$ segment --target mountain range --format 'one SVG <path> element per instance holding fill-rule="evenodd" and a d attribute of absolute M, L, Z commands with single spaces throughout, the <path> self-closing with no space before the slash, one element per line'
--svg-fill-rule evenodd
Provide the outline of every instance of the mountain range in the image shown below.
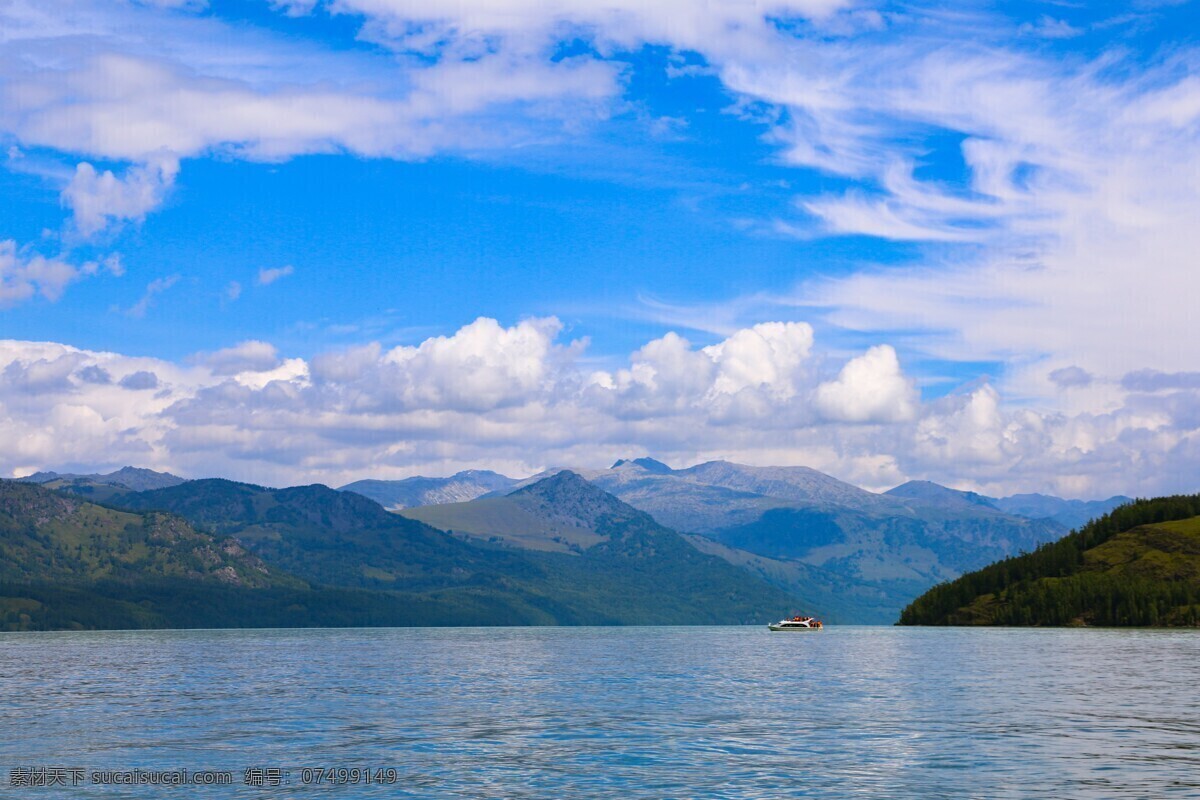
<path fill-rule="evenodd" d="M 142 491 L 173 486 L 184 483 L 185 479 L 166 472 L 158 472 L 147 469 L 127 466 L 106 474 L 94 473 L 90 474 L 58 473 L 53 471 L 39 472 L 17 479 L 22 482 L 39 484 L 51 488 L 63 488 L 69 486 L 105 485 L 136 491 Z"/>
<path fill-rule="evenodd" d="M 31 483 L 0 481 L 0 540 L 9 570 L 0 574 L 0 619 L 7 628 L 70 627 L 223 627 L 247 625 L 721 624 L 762 622 L 794 606 L 797 598 L 716 556 L 702 552 L 681 536 L 573 474 L 565 471 L 520 490 L 518 499 L 535 519 L 571 520 L 592 532 L 585 548 L 535 552 L 453 535 L 389 512 L 370 499 L 318 485 L 275 489 L 217 479 L 197 480 L 144 492 L 127 491 L 104 505 L 86 501 L 69 490 L 54 491 Z"/>
<path fill-rule="evenodd" d="M 1090 504 L 1037 495 L 994 498 L 915 481 L 878 495 L 805 467 L 752 467 L 718 460 L 678 470 L 651 458 L 620 460 L 607 470 L 553 469 L 523 480 L 475 469 L 444 478 L 357 482 L 336 491 L 320 485 L 275 489 L 219 479 L 192 480 L 130 467 L 106 474 L 42 473 L 2 484 L 6 493 L 19 487 L 74 504 L 114 529 L 106 546 L 128 545 L 126 532 L 172 520 L 192 534 L 241 548 L 274 576 L 267 585 L 231 584 L 180 566 L 156 572 L 148 561 L 122 571 L 83 569 L 65 572 L 45 569 L 84 557 L 76 533 L 43 552 L 30 541 L 55 541 L 61 526 L 16 514 L 12 528 L 34 536 L 10 553 L 14 569 L 0 578 L 44 598 L 41 619 L 61 619 L 48 586 L 70 587 L 74 597 L 126 602 L 133 587 L 173 585 L 178 595 L 211 597 L 184 614 L 166 590 L 136 603 L 157 608 L 156 625 L 190 620 L 216 626 L 254 618 L 257 624 L 503 624 L 600 624 L 759 621 L 792 610 L 817 613 L 832 622 L 890 623 L 912 599 L 933 585 L 1057 538 L 1067 531 L 1062 521 L 1118 504 L 1124 497 Z M 126 624 L 150 618 L 135 613 Z"/>
<path fill-rule="evenodd" d="M 676 470 L 654 458 L 621 459 L 606 470 L 574 470 L 587 480 L 684 535 L 693 545 L 820 605 L 820 611 L 839 621 L 891 622 L 906 603 L 929 586 L 1004 557 L 1034 548 L 1067 532 L 1066 524 L 1093 510 L 1099 514 L 1128 500 L 1120 497 L 1091 504 L 1046 497 L 1034 516 L 1009 513 L 1001 507 L 1007 501 L 922 482 L 910 482 L 880 495 L 806 467 L 755 467 L 719 461 Z M 589 532 L 560 522 L 541 529 L 502 491 L 482 492 L 473 500 L 400 509 L 398 513 L 459 534 L 527 549 L 565 549 L 583 544 Z M 512 484 L 518 490 L 557 472 L 553 469 Z"/>
<path fill-rule="evenodd" d="M 409 507 L 468 501 L 490 493 L 511 490 L 519 481 L 489 470 L 465 470 L 447 478 L 414 477 L 400 480 L 362 480 L 343 486 L 341 490 L 354 492 L 374 500 L 389 510 L 398 510 Z"/>

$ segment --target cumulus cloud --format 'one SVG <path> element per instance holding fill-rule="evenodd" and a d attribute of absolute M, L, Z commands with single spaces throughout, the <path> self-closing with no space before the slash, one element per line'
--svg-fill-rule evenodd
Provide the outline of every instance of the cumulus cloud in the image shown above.
<path fill-rule="evenodd" d="M 12 306 L 40 295 L 51 303 L 61 299 L 68 285 L 90 275 L 94 275 L 104 269 L 117 276 L 123 273 L 119 257 L 111 256 L 102 262 L 88 261 L 78 265 L 72 263 L 64 257 L 47 257 L 37 253 L 24 252 L 12 239 L 0 241 L 0 308 Z"/>
<path fill-rule="evenodd" d="M 154 372 L 145 370 L 139 370 L 123 377 L 119 382 L 119 386 L 126 389 L 138 391 L 154 389 L 158 388 L 159 384 L 158 377 Z"/>
<path fill-rule="evenodd" d="M 257 278 L 258 285 L 264 286 L 269 285 L 284 277 L 291 276 L 294 272 L 294 268 L 290 265 L 286 265 L 278 268 L 261 268 L 258 273 Z"/>
<path fill-rule="evenodd" d="M 327 382 L 337 382 L 352 381 L 359 378 L 378 361 L 382 350 L 378 342 L 345 349 L 341 351 L 319 354 L 313 358 L 311 368 L 312 374 L 317 380 Z"/>
<path fill-rule="evenodd" d="M 9 306 L 28 299 L 39 293 L 48 300 L 55 301 L 61 296 L 67 285 L 81 277 L 81 270 L 63 260 L 48 258 L 35 254 L 24 256 L 19 253 L 16 244 L 13 240 L 0 241 L 0 305 Z"/>
<path fill-rule="evenodd" d="M 1061 388 L 1082 387 L 1090 386 L 1095 376 L 1080 367 L 1072 365 L 1051 371 L 1048 375 L 1049 380 Z"/>
<path fill-rule="evenodd" d="M 92 236 L 114 223 L 125 221 L 142 221 L 147 213 L 159 207 L 178 172 L 178 163 L 175 159 L 163 157 L 152 162 L 132 167 L 120 178 L 109 170 L 99 172 L 89 163 L 83 162 L 78 165 L 71 181 L 62 193 L 63 202 L 72 210 L 75 225 L 84 236 Z"/>
<path fill-rule="evenodd" d="M 800 394 L 802 381 L 806 378 L 805 366 L 813 341 L 813 330 L 806 322 L 770 322 L 737 331 L 719 343 L 696 349 L 687 339 L 671 332 L 632 353 L 629 367 L 611 372 L 593 372 L 587 380 L 589 396 L 624 418 L 644 418 L 702 410 L 706 415 L 729 422 L 762 415 L 763 410 L 785 404 Z M 803 410 L 797 404 L 786 417 L 778 417 L 774 424 L 785 424 Z"/>
<path fill-rule="evenodd" d="M 553 342 L 563 326 L 556 318 L 530 319 L 506 329 L 493 319 L 481 318 L 461 329 L 453 336 L 427 339 L 416 347 L 398 347 L 385 354 L 382 361 L 397 380 L 394 387 L 399 399 L 413 406 L 430 405 L 458 409 L 483 410 L 511 405 L 542 395 L 555 371 Z"/>
<path fill-rule="evenodd" d="M 112 383 L 112 375 L 103 367 L 96 364 L 90 364 L 79 370 L 77 374 L 80 380 L 92 384 L 106 385 Z"/>
<path fill-rule="evenodd" d="M 257 340 L 247 340 L 232 347 L 219 350 L 206 356 L 201 359 L 215 375 L 227 376 L 245 372 L 265 372 L 279 367 L 280 361 L 277 349 L 269 343 Z"/>
<path fill-rule="evenodd" d="M 834 376 L 804 323 L 764 323 L 734 332 L 714 345 L 699 347 L 672 333 L 647 343 L 629 355 L 628 366 L 610 371 L 589 370 L 583 342 L 562 341 L 562 325 L 555 319 L 530 319 L 508 326 L 484 317 L 451 334 L 388 350 L 375 344 L 305 359 L 281 357 L 269 343 L 249 342 L 182 366 L 161 360 L 81 350 L 51 343 L 0 341 L 0 471 L 84 463 L 137 463 L 191 474 L 220 475 L 278 485 L 314 481 L 336 484 L 363 477 L 394 477 L 483 466 L 526 475 L 551 465 L 603 466 L 629 452 L 648 452 L 677 464 L 723 457 L 758 464 L 804 464 L 879 489 L 909 478 L 924 478 L 999 494 L 1036 490 L 1083 497 L 1190 490 L 1200 465 L 1200 389 L 1179 378 L 1161 391 L 1130 391 L 1103 413 L 1035 411 L 1009 402 L 989 383 L 921 403 L 890 345 L 879 345 L 841 364 Z M 738 369 L 723 372 L 737 353 Z"/>
<path fill-rule="evenodd" d="M 739 331 L 720 343 L 704 350 L 717 368 L 712 390 L 729 395 L 743 389 L 766 386 L 784 398 L 796 394 L 796 381 L 800 367 L 807 358 L 813 343 L 813 330 L 809 324 L 796 322 L 782 323 L 760 323 L 749 329 Z"/>
<path fill-rule="evenodd" d="M 1151 369 L 1144 369 L 1128 373 L 1121 379 L 1121 385 L 1126 389 L 1131 391 L 1154 392 L 1177 389 L 1200 389 L 1200 372 L 1180 372 L 1168 373 Z"/>
<path fill-rule="evenodd" d="M 816 388 L 815 405 L 827 419 L 851 422 L 894 422 L 912 419 L 916 412 L 916 393 L 911 380 L 903 375 L 896 352 L 890 345 L 880 345 L 871 348 L 863 355 L 850 360 L 843 368 L 835 380 L 821 384 Z"/>
<path fill-rule="evenodd" d="M 10 362 L 5 368 L 3 374 L 5 385 L 24 394 L 33 395 L 43 392 L 61 391 L 70 387 L 69 377 L 82 360 L 81 355 L 72 353 L 56 358 L 39 358 L 35 360 Z"/>

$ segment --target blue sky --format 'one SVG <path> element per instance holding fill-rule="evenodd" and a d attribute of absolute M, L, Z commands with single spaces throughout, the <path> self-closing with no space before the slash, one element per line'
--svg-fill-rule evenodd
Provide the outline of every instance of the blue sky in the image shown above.
<path fill-rule="evenodd" d="M 615 455 L 650 453 L 681 463 L 709 457 L 812 465 L 876 488 L 917 476 L 993 491 L 1040 489 L 1074 496 L 1192 486 L 1196 474 L 1191 317 L 1200 112 L 1194 3 L 883 4 L 845 0 L 711 4 L 506 0 L 441 7 L 411 0 L 63 2 L 54 12 L 27 0 L 2 0 L 0 158 L 0 337 L 9 341 L 0 393 L 10 453 L 0 471 L 124 462 L 277 482 L 399 476 L 479 465 L 526 473 L 556 462 L 595 466 Z M 135 370 L 157 375 L 155 394 L 122 395 L 114 387 Z M 1126 376 L 1146 369 L 1164 376 L 1149 393 Z M 104 364 L 111 381 L 89 382 L 80 370 Z"/>
<path fill-rule="evenodd" d="M 864 236 L 803 240 L 767 230 L 774 219 L 798 217 L 791 204 L 797 194 L 846 185 L 843 179 L 779 162 L 777 148 L 763 141 L 767 126 L 731 114 L 735 98 L 712 76 L 665 78 L 669 55 L 660 50 L 627 54 L 630 108 L 576 135 L 498 152 L 437 154 L 419 160 L 365 159 L 351 154 L 300 156 L 278 163 L 206 158 L 190 161 L 162 205 L 140 223 L 103 237 L 103 243 L 121 252 L 126 280 L 101 282 L 61 303 L 36 302 L 13 309 L 10 323 L 35 338 L 62 339 L 64 326 L 79 326 L 67 341 L 173 359 L 251 338 L 271 339 L 304 356 L 360 336 L 344 328 L 386 323 L 388 339 L 397 344 L 456 329 L 483 314 L 511 321 L 530 315 L 558 314 L 578 333 L 592 337 L 597 354 L 624 355 L 665 326 L 649 319 L 645 300 L 687 305 L 760 292 L 784 293 L 804 274 L 841 274 L 864 262 L 913 260 L 919 249 Z M 23 198 L 7 235 L 28 243 L 63 225 L 59 183 L 44 176 L 9 172 L 3 190 Z M 134 306 L 149 280 L 178 273 L 182 280 L 141 319 L 122 319 L 112 309 Z M 260 268 L 295 267 L 287 282 L 227 303 L 226 288 L 234 280 L 249 288 Z M 315 29 L 311 22 L 254 14 L 280 33 Z M 322 27 L 323 41 L 349 44 Z M 703 330 L 697 340 L 716 340 L 715 333 Z"/>

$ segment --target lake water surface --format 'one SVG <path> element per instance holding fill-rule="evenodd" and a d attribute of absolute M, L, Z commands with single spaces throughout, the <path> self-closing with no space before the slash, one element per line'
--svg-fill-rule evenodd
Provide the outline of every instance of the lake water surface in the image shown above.
<path fill-rule="evenodd" d="M 1200 797 L 1200 632 L 838 627 L 818 633 L 769 634 L 765 627 L 707 628 L 570 628 L 185 631 L 0 634 L 0 797 L 235 797 L 555 798 L 1137 798 Z M 172 787 L 91 784 L 93 771 L 227 771 L 233 785 Z M 46 768 L 64 770 L 67 787 L 12 786 Z"/>

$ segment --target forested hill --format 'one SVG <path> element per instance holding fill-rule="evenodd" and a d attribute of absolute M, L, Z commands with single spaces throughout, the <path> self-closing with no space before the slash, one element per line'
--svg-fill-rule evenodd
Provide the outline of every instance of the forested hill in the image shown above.
<path fill-rule="evenodd" d="M 1000 561 L 928 590 L 903 610 L 898 625 L 1007 625 L 1194 626 L 1200 623 L 1200 494 L 1133 501 L 1118 508 L 1057 541 L 1040 546 L 1035 551 Z"/>
<path fill-rule="evenodd" d="M 686 539 L 571 473 L 560 473 L 522 490 L 519 497 L 527 509 L 588 526 L 594 540 L 578 552 L 532 551 L 456 536 L 390 513 L 370 499 L 318 485 L 275 489 L 212 479 L 119 496 L 120 509 L 93 504 L 70 491 L 56 492 L 34 484 L 0 480 L 0 630 L 72 628 L 277 627 L 429 625 L 632 624 L 759 624 L 795 604 L 796 597 L 691 545 Z"/>

